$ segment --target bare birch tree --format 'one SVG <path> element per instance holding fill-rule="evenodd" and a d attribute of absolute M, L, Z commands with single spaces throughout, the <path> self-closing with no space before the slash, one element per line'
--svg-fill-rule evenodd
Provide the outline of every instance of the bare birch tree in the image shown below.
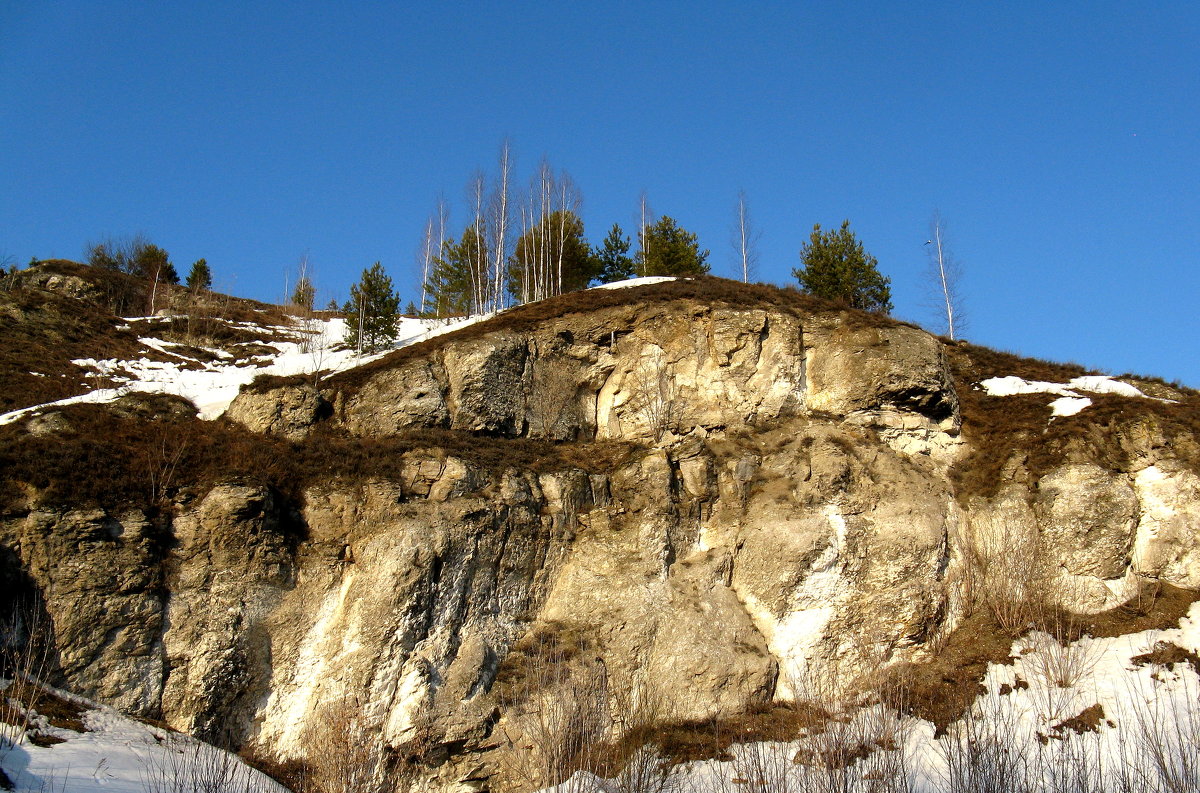
<path fill-rule="evenodd" d="M 753 225 L 748 209 L 744 190 L 739 190 L 736 209 L 736 221 L 733 240 L 741 268 L 743 282 L 748 283 L 750 275 L 754 272 L 758 257 L 757 242 L 760 235 L 757 229 Z"/>
<path fill-rule="evenodd" d="M 435 259 L 439 261 L 444 254 L 446 239 L 446 229 L 449 219 L 449 209 L 443 193 L 439 194 L 435 211 L 437 230 L 437 245 L 435 251 Z M 433 298 L 435 302 L 434 309 L 435 317 L 441 318 L 443 308 L 444 296 L 436 295 Z"/>
<path fill-rule="evenodd" d="M 537 180 L 539 194 L 538 199 L 539 205 L 536 226 L 538 235 L 537 256 L 538 260 L 535 280 L 539 287 L 534 290 L 533 300 L 540 300 L 553 294 L 553 290 L 551 242 L 549 224 L 545 222 L 552 210 L 553 198 L 555 193 L 553 169 L 544 157 L 540 164 Z"/>
<path fill-rule="evenodd" d="M 290 297 L 290 302 L 305 320 L 311 319 L 312 312 L 316 295 L 316 289 L 314 283 L 314 274 L 307 253 L 301 259 L 297 267 L 297 279 Z"/>
<path fill-rule="evenodd" d="M 443 296 L 438 294 L 433 287 L 435 268 L 445 253 L 446 231 L 449 212 L 444 196 L 439 194 L 434 210 L 427 219 L 416 254 L 421 284 L 421 298 L 418 307 L 418 315 L 425 316 L 431 314 L 436 317 L 441 317 L 443 308 Z"/>
<path fill-rule="evenodd" d="M 421 295 L 417 310 L 418 315 L 425 315 L 430 275 L 434 258 L 441 253 L 435 252 L 434 248 L 437 243 L 436 236 L 436 218 L 431 214 L 427 219 L 417 253 L 417 259 L 420 270 L 419 276 L 421 284 Z"/>
<path fill-rule="evenodd" d="M 562 293 L 565 289 L 578 288 L 578 274 L 569 269 L 578 263 L 572 260 L 572 238 L 580 233 L 573 226 L 579 224 L 581 194 L 566 171 L 556 173 L 547 160 L 542 159 L 519 211 L 520 231 L 513 256 L 513 270 L 510 281 L 514 296 L 522 302 L 534 301 Z"/>
<path fill-rule="evenodd" d="M 644 189 L 640 197 L 639 249 L 636 259 L 637 263 L 637 272 L 638 276 L 644 276 L 649 253 L 647 232 L 650 224 L 653 220 L 653 211 L 649 208 L 646 191 Z"/>
<path fill-rule="evenodd" d="M 560 294 L 565 291 L 563 267 L 565 247 L 567 242 L 567 231 L 569 218 L 578 217 L 581 204 L 581 198 L 570 176 L 563 170 L 559 175 L 557 187 L 558 205 L 552 209 L 557 213 L 558 226 L 556 260 L 556 290 L 553 294 Z"/>
<path fill-rule="evenodd" d="M 939 212 L 935 210 L 930 223 L 930 237 L 925 244 L 930 261 L 930 272 L 938 298 L 939 313 L 944 313 L 946 324 L 946 333 L 951 340 L 956 340 L 956 334 L 963 328 L 962 300 L 959 288 L 962 267 L 948 247 L 946 241 L 946 225 Z"/>
<path fill-rule="evenodd" d="M 507 233 L 510 214 L 509 194 L 510 170 L 510 143 L 506 139 L 502 145 L 499 161 L 500 170 L 496 187 L 489 204 L 490 222 L 487 227 L 493 236 L 491 243 L 491 271 L 489 275 L 489 305 L 494 312 L 503 308 L 503 296 L 507 270 L 508 254 Z"/>
<path fill-rule="evenodd" d="M 470 313 L 474 315 L 481 314 L 486 311 L 488 287 L 490 283 L 488 276 L 489 257 L 486 248 L 487 235 L 484 208 L 484 199 L 486 188 L 486 177 L 482 171 L 477 171 L 470 183 L 468 189 L 473 209 L 474 247 L 470 264 L 471 302 Z"/>

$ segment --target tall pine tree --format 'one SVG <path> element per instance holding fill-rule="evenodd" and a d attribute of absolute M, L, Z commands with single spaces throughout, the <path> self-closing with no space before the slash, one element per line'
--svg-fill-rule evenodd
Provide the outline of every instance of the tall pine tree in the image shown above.
<path fill-rule="evenodd" d="M 586 288 L 595 276 L 595 262 L 585 238 L 582 219 L 571 210 L 555 210 L 518 238 L 513 255 L 509 263 L 509 292 L 518 300 L 523 302 Z"/>
<path fill-rule="evenodd" d="M 370 353 L 382 349 L 395 341 L 398 331 L 397 326 L 400 298 L 394 291 L 391 279 L 378 261 L 373 266 L 363 271 L 360 281 L 351 287 L 351 296 L 344 307 L 348 326 L 347 343 L 362 352 Z"/>
<path fill-rule="evenodd" d="M 710 251 L 699 249 L 696 235 L 678 226 L 675 220 L 668 216 L 663 216 L 655 223 L 647 227 L 644 236 L 642 249 L 646 252 L 644 256 L 639 252 L 638 270 L 642 276 L 684 276 L 704 274 L 710 270 L 706 261 Z"/>
<path fill-rule="evenodd" d="M 636 274 L 635 262 L 628 254 L 631 244 L 630 238 L 624 235 L 622 230 L 618 224 L 614 224 L 605 238 L 601 246 L 593 249 L 594 268 L 596 272 L 596 278 L 603 284 L 633 278 Z"/>
<path fill-rule="evenodd" d="M 803 245 L 800 254 L 802 268 L 793 268 L 792 273 L 799 281 L 802 291 L 817 297 L 842 302 L 853 308 L 869 311 L 888 312 L 893 308 L 890 298 L 890 279 L 881 275 L 877 268 L 877 259 L 866 252 L 863 245 L 850 229 L 849 220 L 845 220 L 839 230 L 823 232 L 819 224 L 815 224 L 809 242 Z"/>
<path fill-rule="evenodd" d="M 212 282 L 211 271 L 205 259 L 201 258 L 192 264 L 186 282 L 187 288 L 193 292 L 198 292 L 211 290 L 212 286 Z"/>
<path fill-rule="evenodd" d="M 485 233 L 473 225 L 465 230 L 458 242 L 453 239 L 446 240 L 438 257 L 434 260 L 429 280 L 426 286 L 428 304 L 437 317 L 459 316 L 480 313 L 484 310 L 489 292 L 489 259 L 490 253 Z"/>

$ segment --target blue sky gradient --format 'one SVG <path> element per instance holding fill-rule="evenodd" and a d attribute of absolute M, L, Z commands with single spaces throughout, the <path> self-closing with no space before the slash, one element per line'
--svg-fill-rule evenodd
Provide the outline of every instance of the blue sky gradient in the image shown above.
<path fill-rule="evenodd" d="M 639 196 L 699 235 L 717 275 L 735 274 L 731 236 L 737 192 L 744 188 L 760 238 L 758 279 L 787 284 L 812 225 L 837 226 L 846 217 L 892 282 L 896 316 L 937 327 L 925 294 L 928 221 L 940 209 L 962 268 L 968 340 L 1117 373 L 1133 370 L 1200 386 L 1196 301 L 1200 286 L 1200 3 L 1051 3 L 576 3 L 441 4 L 0 2 L 0 256 L 80 258 L 88 241 L 140 232 L 167 249 L 181 271 L 205 256 L 219 288 L 258 299 L 279 301 L 302 255 L 315 267 L 320 300 L 343 299 L 363 268 L 380 259 L 410 300 L 420 231 L 440 192 L 452 203 L 451 233 L 467 224 L 466 185 L 475 169 L 494 171 L 501 140 L 511 139 L 519 185 L 527 183 L 542 156 L 570 173 L 582 192 L 586 233 L 597 243 L 614 221 L 633 231 Z"/>

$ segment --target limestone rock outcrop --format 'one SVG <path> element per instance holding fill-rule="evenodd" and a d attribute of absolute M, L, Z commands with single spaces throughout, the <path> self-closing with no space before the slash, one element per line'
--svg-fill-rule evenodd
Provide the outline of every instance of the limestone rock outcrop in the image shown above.
<path fill-rule="evenodd" d="M 1119 606 L 1147 580 L 1200 589 L 1200 479 L 1148 430 L 1128 432 L 1126 464 L 1119 469 L 1078 443 L 1050 470 L 1035 472 L 1015 450 L 994 493 L 958 491 L 951 469 L 966 455 L 959 395 L 942 342 L 912 326 L 852 321 L 844 311 L 812 314 L 686 301 L 612 307 L 567 315 L 531 328 L 487 327 L 373 370 L 351 386 L 334 376 L 317 389 L 295 384 L 239 396 L 228 416 L 253 431 L 301 440 L 320 422 L 354 439 L 376 439 L 434 427 L 464 434 L 480 447 L 504 437 L 561 444 L 629 443 L 626 454 L 576 463 L 521 465 L 420 444 L 400 450 L 379 477 L 310 479 L 299 496 L 234 480 L 179 494 L 169 509 L 147 513 L 38 505 L 0 516 L 0 559 L 28 578 L 53 622 L 61 680 L 80 692 L 225 744 L 301 758 L 327 727 L 327 713 L 348 701 L 362 717 L 371 740 L 402 754 L 414 745 L 436 760 L 426 771 L 447 789 L 476 789 L 499 768 L 500 737 L 514 726 L 530 676 L 547 657 L 573 660 L 617 692 L 653 684 L 678 722 L 739 713 L 768 701 L 792 698 L 803 675 L 826 670 L 847 684 L 882 665 L 919 659 L 962 617 L 962 581 L 993 573 L 1058 582 L 1061 604 L 1088 612 Z"/>
<path fill-rule="evenodd" d="M 379 371 L 349 393 L 338 393 L 337 377 L 326 385 L 339 407 L 332 419 L 358 436 L 382 436 L 425 427 L 561 440 L 660 440 L 667 431 L 683 436 L 694 429 L 751 426 L 816 411 L 901 433 L 955 434 L 958 424 L 958 401 L 937 339 L 911 326 L 862 327 L 836 314 L 803 321 L 790 313 L 686 303 L 670 307 L 618 308 L 564 318 L 532 331 L 495 330 Z M 298 437 L 324 416 L 319 396 L 296 385 L 240 395 L 226 415 L 255 431 Z"/>
<path fill-rule="evenodd" d="M 252 431 L 270 435 L 275 435 L 294 440 L 304 437 L 312 426 L 331 413 L 332 407 L 316 387 L 309 385 L 279 387 L 266 392 L 249 390 L 239 393 L 225 413 L 228 418 L 243 425 Z"/>

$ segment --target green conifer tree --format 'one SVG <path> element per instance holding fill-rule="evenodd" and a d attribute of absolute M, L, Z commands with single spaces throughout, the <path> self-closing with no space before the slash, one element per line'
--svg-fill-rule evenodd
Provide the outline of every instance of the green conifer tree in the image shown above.
<path fill-rule="evenodd" d="M 301 275 L 297 282 L 292 295 L 292 303 L 296 306 L 307 311 L 311 311 L 314 304 L 316 290 L 310 278 L 306 275 Z"/>
<path fill-rule="evenodd" d="M 571 210 L 555 210 L 519 237 L 508 265 L 509 276 L 508 287 L 511 294 L 519 301 L 530 300 L 586 288 L 596 275 L 596 262 L 584 237 L 583 220 Z"/>
<path fill-rule="evenodd" d="M 476 313 L 482 310 L 489 281 L 488 273 L 489 251 L 485 235 L 473 225 L 465 230 L 459 240 L 450 239 L 445 241 L 441 253 L 434 261 L 427 288 L 427 301 L 435 316 L 439 317 L 458 316 Z"/>
<path fill-rule="evenodd" d="M 684 276 L 704 274 L 710 270 L 706 261 L 710 251 L 699 249 L 696 235 L 678 226 L 675 220 L 668 216 L 663 216 L 655 223 L 646 228 L 642 248 L 646 255 L 639 253 L 638 270 L 643 276 Z"/>
<path fill-rule="evenodd" d="M 614 224 L 605 238 L 601 246 L 593 249 L 594 269 L 598 280 L 603 284 L 633 278 L 637 271 L 633 258 L 628 255 L 631 244 L 630 238 L 624 235 L 622 230 L 618 224 Z"/>
<path fill-rule="evenodd" d="M 212 281 L 210 268 L 207 264 L 206 259 L 202 258 L 194 262 L 190 269 L 186 282 L 187 288 L 193 292 L 207 291 L 212 289 Z"/>
<path fill-rule="evenodd" d="M 142 242 L 134 247 L 129 267 L 131 274 L 142 278 L 151 283 L 161 283 L 178 284 L 180 279 L 174 265 L 170 262 L 168 253 L 160 247 L 151 243 Z"/>
<path fill-rule="evenodd" d="M 347 343 L 362 352 L 368 353 L 378 351 L 395 341 L 398 331 L 397 326 L 400 298 L 394 291 L 391 279 L 385 272 L 379 261 L 363 271 L 360 281 L 351 287 L 351 296 L 344 308 L 348 328 Z"/>
<path fill-rule="evenodd" d="M 890 294 L 890 279 L 881 275 L 877 268 L 877 259 L 866 252 L 863 245 L 849 228 L 849 221 L 845 220 L 839 230 L 822 232 L 819 224 L 815 224 L 809 242 L 803 245 L 800 254 L 802 268 L 793 268 L 792 273 L 799 281 L 802 291 L 817 297 L 843 302 L 853 308 L 869 311 L 888 312 L 892 309 Z"/>

